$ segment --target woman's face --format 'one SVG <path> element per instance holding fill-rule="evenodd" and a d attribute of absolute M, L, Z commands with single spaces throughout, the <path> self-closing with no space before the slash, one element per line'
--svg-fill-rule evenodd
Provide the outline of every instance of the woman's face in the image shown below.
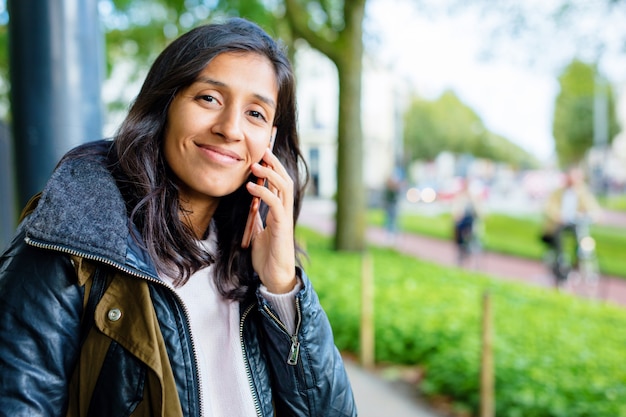
<path fill-rule="evenodd" d="M 214 203 L 215 199 L 231 193 L 241 186 L 250 174 L 250 166 L 261 159 L 275 129 L 273 125 L 277 105 L 278 89 L 274 68 L 267 58 L 259 54 L 227 52 L 216 56 L 205 68 L 194 83 L 176 95 L 169 108 L 164 143 L 164 155 L 169 166 L 179 180 L 181 200 L 193 206 L 197 203 Z"/>

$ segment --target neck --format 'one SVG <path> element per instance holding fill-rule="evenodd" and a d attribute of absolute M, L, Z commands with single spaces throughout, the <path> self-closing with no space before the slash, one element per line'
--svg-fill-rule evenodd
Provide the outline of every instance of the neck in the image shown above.
<path fill-rule="evenodd" d="M 195 236 L 200 240 L 204 238 L 208 229 L 214 213 L 217 207 L 217 200 L 201 203 L 195 201 L 193 205 L 190 201 L 185 202 L 181 201 L 180 206 L 181 204 L 180 220 L 193 230 Z"/>

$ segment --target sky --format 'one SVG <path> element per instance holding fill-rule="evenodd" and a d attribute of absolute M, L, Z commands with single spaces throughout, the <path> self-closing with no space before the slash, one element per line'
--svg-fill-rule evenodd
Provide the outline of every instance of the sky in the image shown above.
<path fill-rule="evenodd" d="M 503 136 L 522 147 L 544 161 L 548 161 L 553 155 L 552 122 L 553 106 L 559 87 L 557 79 L 559 66 L 556 57 L 569 57 L 570 51 L 563 45 L 539 45 L 541 50 L 520 50 L 518 45 L 513 45 L 509 48 L 498 47 L 498 56 L 490 60 L 481 59 L 481 54 L 489 45 L 489 33 L 481 28 L 485 26 L 476 13 L 467 13 L 454 17 L 442 14 L 438 17 L 426 17 L 417 13 L 409 0 L 369 0 L 365 27 L 372 46 L 367 49 L 390 66 L 392 70 L 411 82 L 418 94 L 431 99 L 437 98 L 445 89 L 452 89 L 461 100 L 476 111 L 490 131 Z M 553 57 L 541 62 L 541 55 Z"/>

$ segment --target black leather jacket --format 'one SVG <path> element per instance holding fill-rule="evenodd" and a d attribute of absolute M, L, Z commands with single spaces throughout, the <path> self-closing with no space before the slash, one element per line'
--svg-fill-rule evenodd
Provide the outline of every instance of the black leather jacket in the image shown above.
<path fill-rule="evenodd" d="M 177 295 L 161 282 L 150 259 L 129 233 L 125 206 L 115 182 L 104 165 L 95 160 L 70 160 L 56 169 L 44 191 L 36 209 L 19 227 L 15 238 L 0 260 L 0 416 L 65 416 L 69 401 L 68 385 L 79 356 L 84 288 L 77 282 L 74 258 L 105 265 L 130 280 L 138 278 L 146 282 L 166 349 L 184 416 L 200 416 L 198 379 L 187 317 Z M 340 356 L 333 342 L 332 330 L 306 275 L 300 270 L 303 288 L 297 295 L 298 326 L 297 339 L 287 334 L 268 303 L 258 294 L 241 306 L 241 328 L 242 346 L 258 416 L 356 416 L 356 410 L 350 385 Z M 136 357 L 114 342 L 109 348 L 94 389 L 86 415 L 116 417 L 132 414 L 137 404 L 147 399 L 141 397 L 145 380 L 145 359 Z M 300 345 L 296 365 L 287 363 L 295 343 Z"/>

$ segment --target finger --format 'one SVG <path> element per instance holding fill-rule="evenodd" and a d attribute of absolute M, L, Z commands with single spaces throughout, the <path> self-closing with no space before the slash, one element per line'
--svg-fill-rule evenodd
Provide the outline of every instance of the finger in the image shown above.
<path fill-rule="evenodd" d="M 268 185 L 267 187 L 272 193 L 276 195 L 280 198 L 280 190 L 270 182 L 268 180 Z"/>
<path fill-rule="evenodd" d="M 254 240 L 258 234 L 262 232 L 264 229 L 263 223 L 259 212 L 255 217 L 254 223 L 252 231 L 252 242 L 254 242 Z"/>
<path fill-rule="evenodd" d="M 280 191 L 278 190 L 275 192 L 269 188 L 262 185 L 259 185 L 253 182 L 247 182 L 246 186 L 248 190 L 254 197 L 258 197 L 266 204 L 271 208 L 277 205 L 277 204 L 281 205 Z"/>
<path fill-rule="evenodd" d="M 270 150 L 266 149 L 262 159 L 269 167 L 275 171 L 282 177 L 289 177 L 287 170 L 275 154 Z"/>
<path fill-rule="evenodd" d="M 293 181 L 284 168 L 282 168 L 284 175 L 282 175 L 272 167 L 266 167 L 259 164 L 254 164 L 252 167 L 252 173 L 259 178 L 264 178 L 267 187 L 273 194 L 288 197 L 290 200 L 293 193 Z"/>

